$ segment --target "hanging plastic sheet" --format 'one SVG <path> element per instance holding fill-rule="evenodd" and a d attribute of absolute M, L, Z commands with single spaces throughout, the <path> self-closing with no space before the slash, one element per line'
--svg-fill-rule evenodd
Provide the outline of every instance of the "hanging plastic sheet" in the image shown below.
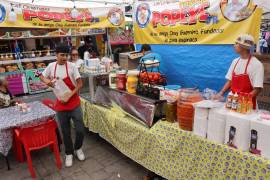
<path fill-rule="evenodd" d="M 168 80 L 168 84 L 175 84 L 180 85 L 183 87 L 197 87 L 201 90 L 208 88 L 218 90 L 223 86 L 226 80 L 225 77 L 231 63 L 237 56 L 235 53 L 232 45 L 151 45 L 152 51 L 161 55 L 161 59 L 160 68 L 162 73 L 166 74 Z M 137 45 L 137 49 L 141 49 L 141 45 Z"/>

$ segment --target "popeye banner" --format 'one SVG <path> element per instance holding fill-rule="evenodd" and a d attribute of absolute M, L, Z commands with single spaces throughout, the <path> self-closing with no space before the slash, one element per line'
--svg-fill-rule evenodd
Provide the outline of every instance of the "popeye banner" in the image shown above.
<path fill-rule="evenodd" d="M 245 33 L 253 35 L 257 41 L 259 35 L 262 13 L 262 9 L 258 8 L 252 0 L 158 0 L 154 1 L 137 1 L 135 5 L 134 16 L 135 43 L 140 44 L 233 44 L 239 35 Z"/>
<path fill-rule="evenodd" d="M 30 28 L 95 28 L 118 27 L 124 25 L 124 7 L 119 6 L 115 7 L 110 7 L 77 9 L 78 11 L 78 15 L 75 19 L 71 17 L 71 12 L 72 8 L 62 8 L 43 6 L 21 3 L 11 3 L 6 0 L 0 0 L 0 27 L 7 27 Z M 11 21 L 9 16 L 13 10 L 17 17 L 16 21 Z"/>

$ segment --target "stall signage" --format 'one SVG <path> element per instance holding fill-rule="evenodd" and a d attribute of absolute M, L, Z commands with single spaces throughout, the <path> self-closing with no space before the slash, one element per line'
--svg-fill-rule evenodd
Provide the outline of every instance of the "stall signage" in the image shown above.
<path fill-rule="evenodd" d="M 6 0 L 0 2 L 0 11 L 3 13 L 0 13 L 0 27 L 12 27 L 35 28 L 95 28 L 118 27 L 124 25 L 124 7 L 118 6 L 113 7 L 91 8 L 78 9 L 78 15 L 76 18 L 72 18 L 71 13 L 72 9 L 68 8 L 49 7 L 45 6 L 39 6 L 30 4 L 18 3 L 13 3 L 11 4 Z M 9 22 L 9 15 L 12 9 L 16 13 L 17 17 L 17 21 L 13 22 Z"/>
<path fill-rule="evenodd" d="M 233 44 L 239 35 L 245 33 L 253 35 L 257 41 L 258 39 L 262 14 L 262 9 L 258 8 L 252 0 L 169 0 L 163 1 L 157 0 L 152 2 L 144 1 L 138 1 L 135 3 L 134 18 L 135 43 L 140 44 Z"/>
<path fill-rule="evenodd" d="M 127 44 L 132 44 L 134 43 L 134 39 L 133 32 L 132 30 L 127 30 L 123 28 L 111 28 L 110 31 L 110 42 L 112 45 Z"/>

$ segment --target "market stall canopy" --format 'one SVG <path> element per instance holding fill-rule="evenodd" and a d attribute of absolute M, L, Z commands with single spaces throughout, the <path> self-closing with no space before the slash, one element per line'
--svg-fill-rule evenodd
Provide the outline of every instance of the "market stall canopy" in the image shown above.
<path fill-rule="evenodd" d="M 78 1 L 56 0 L 2 0 L 0 6 L 0 27 L 25 28 L 44 28 L 48 29 L 68 28 L 79 29 L 100 28 L 121 27 L 125 25 L 125 5 L 128 5 L 128 3 L 121 0 L 111 1 L 102 1 L 98 0 L 94 1 Z"/>
<path fill-rule="evenodd" d="M 270 1 L 268 0 L 254 0 L 254 3 L 258 5 L 258 6 L 263 8 L 265 12 L 266 12 L 270 11 Z"/>
<path fill-rule="evenodd" d="M 78 8 L 86 8 L 105 7 L 111 7 L 117 5 L 121 5 L 125 4 L 127 5 L 132 3 L 134 1 L 130 0 L 75 0 L 75 6 Z M 73 8 L 74 6 L 74 4 L 72 0 L 31 0 L 10 0 L 10 2 L 25 3 L 29 3 L 34 5 L 45 6 L 57 7 L 66 8 Z"/>

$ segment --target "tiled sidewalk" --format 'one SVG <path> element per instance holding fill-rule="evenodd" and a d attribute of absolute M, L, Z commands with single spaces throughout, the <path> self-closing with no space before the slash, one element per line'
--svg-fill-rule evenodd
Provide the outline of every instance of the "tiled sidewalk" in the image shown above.
<path fill-rule="evenodd" d="M 65 168 L 63 159 L 64 157 L 64 149 L 62 145 L 61 157 L 63 165 L 61 171 L 59 172 L 56 166 L 54 156 L 48 148 L 38 151 L 32 153 L 33 165 L 38 178 L 35 179 L 50 180 L 142 180 L 147 171 L 146 169 L 126 157 L 111 145 L 97 135 L 96 134 L 86 133 L 83 149 L 87 159 L 83 162 L 79 162 L 75 157 L 73 167 L 69 168 Z M 32 179 L 29 172 L 28 167 L 26 162 L 21 164 L 16 161 L 11 151 L 9 158 L 10 160 L 11 170 L 8 172 L 4 158 L 0 155 L 0 180 L 28 180 Z M 20 97 L 23 101 L 28 102 L 39 100 L 46 98 L 54 99 L 54 95 L 50 92 L 24 97 Z"/>
<path fill-rule="evenodd" d="M 58 172 L 53 155 L 48 148 L 46 149 L 32 153 L 33 162 L 35 171 L 37 175 L 37 179 L 52 180 L 62 180 L 60 179 L 69 180 L 141 180 L 146 173 L 146 169 L 131 160 L 123 155 L 116 149 L 105 141 L 96 135 L 92 134 L 87 134 L 85 139 L 83 148 L 86 156 L 86 160 L 84 162 L 80 162 L 76 159 L 74 159 L 74 165 L 70 168 L 66 168 L 63 166 L 62 170 Z M 10 158 L 11 170 L 7 171 L 6 165 L 4 160 L 2 156 L 0 158 L 0 179 L 7 180 L 21 180 L 32 179 L 28 170 L 27 163 L 20 163 L 16 162 L 12 153 L 10 153 Z M 63 162 L 64 153 L 62 147 L 61 157 Z"/>

